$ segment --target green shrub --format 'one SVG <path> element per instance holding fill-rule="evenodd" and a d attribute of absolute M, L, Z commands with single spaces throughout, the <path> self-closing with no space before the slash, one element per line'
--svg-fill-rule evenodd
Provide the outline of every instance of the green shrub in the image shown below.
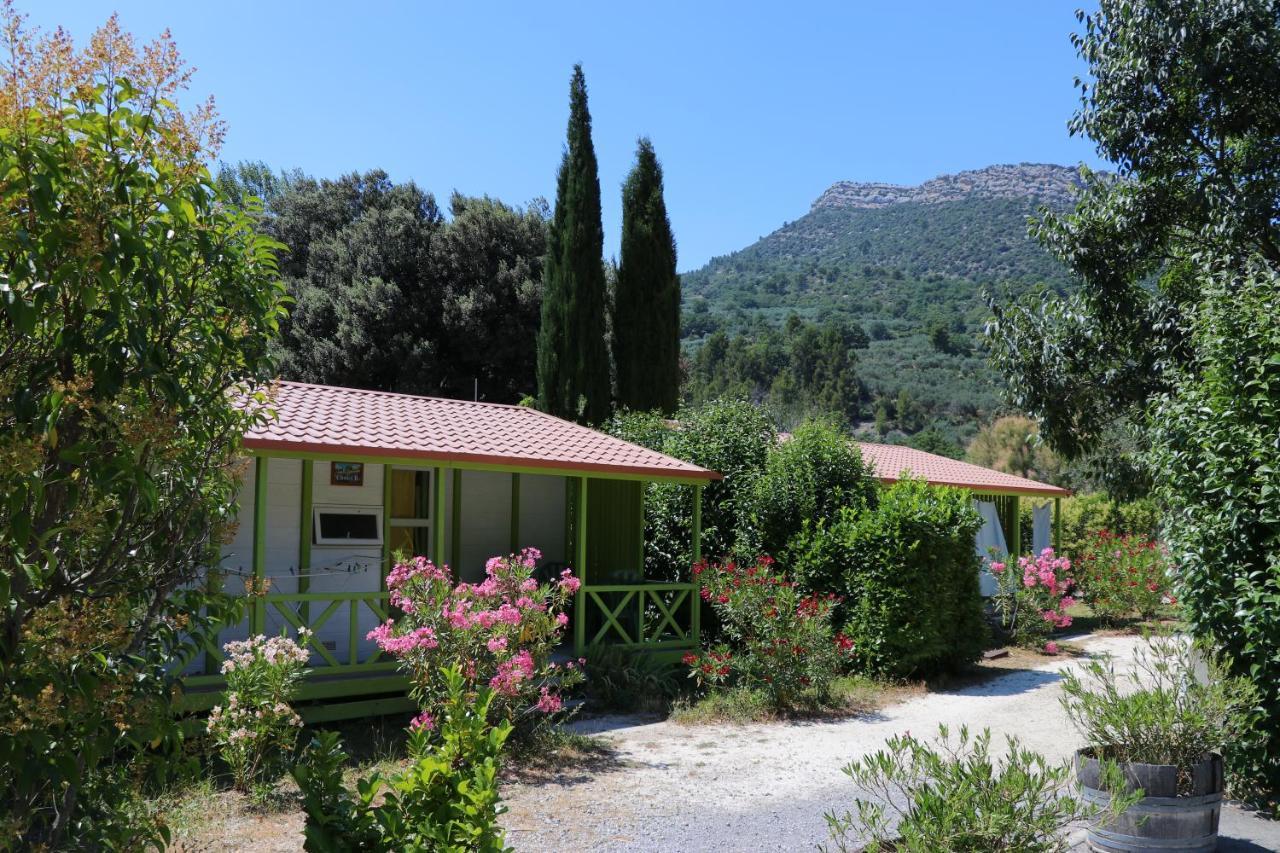
<path fill-rule="evenodd" d="M 593 645 L 586 650 L 586 698 L 593 710 L 644 711 L 662 712 L 680 693 L 681 675 L 678 669 L 672 662 L 652 653 L 634 652 L 616 645 Z"/>
<path fill-rule="evenodd" d="M 870 792 L 870 798 L 857 798 L 853 812 L 826 814 L 832 850 L 871 853 L 886 851 L 982 853 L 989 851 L 1017 851 L 1021 853 L 1054 853 L 1067 850 L 1067 830 L 1076 821 L 1119 815 L 1140 796 L 1115 797 L 1105 814 L 1072 794 L 1072 774 L 1068 765 L 1051 766 L 1044 757 L 1022 746 L 1010 736 L 1004 758 L 991 757 L 989 729 L 972 738 L 964 726 L 954 742 L 946 726 L 940 726 L 940 738 L 935 746 L 907 734 L 889 739 L 886 749 L 853 761 L 843 769 L 860 791 Z"/>
<path fill-rule="evenodd" d="M 677 414 L 678 425 L 674 428 L 653 414 L 624 414 L 612 420 L 607 428 L 612 434 L 720 473 L 723 477 L 704 486 L 702 502 L 702 555 L 716 559 L 741 552 L 740 543 L 749 543 L 754 537 L 750 524 L 755 485 L 776 442 L 776 433 L 761 407 L 745 401 L 721 400 L 683 409 Z M 645 486 L 645 574 L 649 580 L 689 581 L 693 558 L 691 548 L 692 536 L 693 490 L 687 485 L 654 483 Z"/>
<path fill-rule="evenodd" d="M 1122 763 L 1174 765 L 1180 769 L 1179 785 L 1191 786 L 1191 768 L 1203 760 L 1206 753 L 1219 752 L 1230 743 L 1253 740 L 1249 731 L 1259 691 L 1247 679 L 1227 676 L 1219 660 L 1212 654 L 1199 654 L 1195 646 L 1178 637 L 1156 636 L 1138 651 L 1134 667 L 1118 674 L 1113 659 L 1089 660 L 1082 665 L 1083 673 L 1067 670 L 1063 683 L 1062 705 L 1096 757 Z"/>
<path fill-rule="evenodd" d="M 178 676 L 211 639 L 211 625 L 232 615 L 233 605 L 204 582 L 234 517 L 240 437 L 260 419 L 264 394 L 237 406 L 236 389 L 263 385 L 274 375 L 267 353 L 284 312 L 272 242 L 256 235 L 252 218 L 220 199 L 204 167 L 220 130 L 211 110 L 180 111 L 188 73 L 168 38 L 139 46 L 112 21 L 95 35 L 92 46 L 76 52 L 65 35 L 41 35 L 7 4 L 0 6 L 5 81 L 0 106 L 0 451 L 0 761 L 7 782 L 0 794 L 0 846 L 22 849 L 142 849 L 163 837 L 163 828 L 137 814 L 134 784 L 164 776 L 182 762 L 184 736 L 172 708 Z"/>
<path fill-rule="evenodd" d="M 975 552 L 974 538 L 982 523 L 966 491 L 931 486 L 908 478 L 882 491 L 876 507 L 843 508 L 835 521 L 807 527 L 794 548 L 796 579 L 804 589 L 820 594 L 833 593 L 843 599 L 836 612 L 845 633 L 854 643 L 854 656 L 867 671 L 884 674 L 916 675 L 954 669 L 979 658 L 987 636 L 979 584 L 980 561 Z"/>
<path fill-rule="evenodd" d="M 756 481 L 753 496 L 753 526 L 757 539 L 755 550 L 785 559 L 787 548 L 795 536 L 801 532 L 805 521 L 830 520 L 846 505 L 863 506 L 873 504 L 877 496 L 877 486 L 848 434 L 835 421 L 809 420 L 797 427 L 788 440 L 781 442 L 770 451 L 763 476 Z"/>
<path fill-rule="evenodd" d="M 1056 550 L 1074 559 L 1082 554 L 1099 532 L 1105 530 L 1113 534 L 1153 538 L 1159 533 L 1160 510 L 1154 498 L 1146 498 L 1124 502 L 1113 501 L 1101 492 L 1069 496 L 1061 499 L 1059 512 L 1060 540 Z M 1023 542 L 1032 542 L 1032 520 L 1030 502 L 1024 502 L 1022 516 Z"/>
<path fill-rule="evenodd" d="M 1155 414 L 1151 460 L 1159 495 L 1168 508 L 1164 536 L 1177 569 L 1175 590 L 1196 636 L 1212 638 L 1232 662 L 1232 673 L 1250 678 L 1262 692 L 1262 737 L 1255 742 L 1233 744 L 1226 757 L 1239 782 L 1249 778 L 1273 796 L 1280 794 L 1280 621 L 1275 617 L 1280 601 L 1280 490 L 1277 486 L 1277 436 L 1280 432 L 1280 338 L 1280 277 L 1260 264 L 1224 272 L 1209 281 L 1193 329 L 1198 375 L 1188 374 L 1158 404 Z"/>
<path fill-rule="evenodd" d="M 492 694 L 487 690 L 468 696 L 461 673 L 453 668 L 442 675 L 450 693 L 447 708 L 438 723 L 438 736 L 426 725 L 410 727 L 408 749 L 411 761 L 406 769 L 388 778 L 378 774 L 357 780 L 354 798 L 343 782 L 342 770 L 347 760 L 337 734 L 325 732 L 318 735 L 292 774 L 302 793 L 306 815 L 305 848 L 309 853 L 337 853 L 356 850 L 441 851 L 496 853 L 508 850 L 497 818 L 505 811 L 500 804 L 497 776 L 503 747 L 512 729 L 507 721 L 493 727 L 487 722 Z"/>
<path fill-rule="evenodd" d="M 683 658 L 697 684 L 715 689 L 742 689 L 765 696 L 774 710 L 785 711 L 819 708 L 830 700 L 832 683 L 845 667 L 852 645 L 844 635 L 834 635 L 831 622 L 835 596 L 804 595 L 774 564 L 770 557 L 759 557 L 753 564 L 721 563 L 700 563 L 694 567 L 702 600 L 708 602 L 719 619 L 726 642 Z"/>

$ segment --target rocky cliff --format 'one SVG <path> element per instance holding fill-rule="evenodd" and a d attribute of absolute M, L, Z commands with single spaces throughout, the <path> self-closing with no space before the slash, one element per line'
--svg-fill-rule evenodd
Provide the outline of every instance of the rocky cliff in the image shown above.
<path fill-rule="evenodd" d="M 1056 165 L 1023 163 L 1015 165 L 994 165 L 981 169 L 940 176 L 916 186 L 840 181 L 829 188 L 812 204 L 812 210 L 829 209 L 876 209 L 907 202 L 934 204 L 974 198 L 1035 198 L 1054 205 L 1069 204 L 1082 179 L 1077 168 Z"/>

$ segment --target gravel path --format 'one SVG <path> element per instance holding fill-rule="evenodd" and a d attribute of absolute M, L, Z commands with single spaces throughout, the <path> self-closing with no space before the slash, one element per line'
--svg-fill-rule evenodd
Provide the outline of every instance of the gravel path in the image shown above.
<path fill-rule="evenodd" d="M 1016 670 L 965 689 L 930 693 L 864 716 L 845 720 L 775 724 L 692 726 L 611 716 L 579 722 L 578 730 L 605 735 L 616 751 L 612 758 L 541 784 L 506 786 L 508 841 L 520 851 L 594 850 L 599 851 L 747 851 L 812 849 L 827 838 L 824 812 L 849 808 L 855 788 L 839 769 L 853 758 L 877 750 L 894 734 L 910 731 L 920 736 L 933 735 L 940 723 L 993 729 L 993 743 L 1002 743 L 1005 734 L 1017 735 L 1025 745 L 1056 761 L 1070 757 L 1079 741 L 1058 703 L 1060 672 L 1076 663 L 1061 659 L 1033 669 Z M 1138 641 L 1130 637 L 1086 638 L 1082 643 L 1090 653 L 1109 652 L 1122 659 L 1130 657 Z M 1263 823 L 1241 813 L 1224 820 L 1224 831 L 1240 821 Z M 1234 847 L 1239 850 L 1280 849 L 1280 845 Z"/>

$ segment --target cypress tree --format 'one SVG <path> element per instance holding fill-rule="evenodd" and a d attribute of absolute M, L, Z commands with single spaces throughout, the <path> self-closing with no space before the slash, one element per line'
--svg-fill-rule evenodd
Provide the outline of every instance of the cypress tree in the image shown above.
<path fill-rule="evenodd" d="M 551 414 L 597 424 L 609 416 L 611 406 L 609 358 L 605 337 L 606 288 L 603 261 L 603 235 L 597 162 L 592 142 L 585 78 L 580 64 L 574 66 L 570 90 L 570 110 L 566 148 L 557 176 L 557 199 L 548 238 L 548 251 L 544 268 L 544 288 L 537 357 L 540 407 Z"/>
<path fill-rule="evenodd" d="M 679 377 L 680 280 L 676 272 L 676 248 L 665 205 L 662 170 L 649 138 L 639 139 L 636 162 L 623 187 L 621 257 L 616 284 L 613 319 L 613 352 L 617 375 L 619 405 L 635 410 L 658 410 L 671 415 L 679 403 Z"/>

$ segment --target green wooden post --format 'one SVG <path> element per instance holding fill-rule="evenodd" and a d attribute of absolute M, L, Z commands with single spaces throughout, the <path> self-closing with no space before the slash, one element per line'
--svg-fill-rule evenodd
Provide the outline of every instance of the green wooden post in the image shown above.
<path fill-rule="evenodd" d="M 702 524 L 702 495 L 703 487 L 700 483 L 694 487 L 694 496 L 692 522 L 692 554 L 694 563 L 699 562 L 702 558 L 701 528 Z M 696 579 L 695 588 L 691 594 L 691 635 L 695 647 L 700 647 L 701 596 Z"/>
<path fill-rule="evenodd" d="M 391 523 L 393 468 L 389 465 L 383 465 L 383 493 L 382 497 L 383 517 L 382 582 L 379 589 L 386 589 L 386 579 L 390 571 L 392 561 L 391 540 Z"/>
<path fill-rule="evenodd" d="M 521 475 L 514 472 L 511 476 L 510 513 L 510 550 L 514 555 L 520 548 L 520 495 Z"/>
<path fill-rule="evenodd" d="M 432 472 L 433 505 L 431 519 L 431 541 L 432 561 L 438 566 L 444 566 L 444 509 L 445 495 L 443 473 L 444 468 L 436 467 Z"/>
<path fill-rule="evenodd" d="M 1053 545 L 1055 552 L 1059 552 L 1061 548 L 1061 497 L 1055 497 L 1053 511 Z"/>
<path fill-rule="evenodd" d="M 301 460 L 302 472 L 300 510 L 301 514 L 300 525 L 298 593 L 309 593 L 310 580 L 313 515 L 312 507 L 313 495 L 314 461 L 310 460 Z M 300 605 L 300 616 L 303 624 L 308 625 L 310 617 L 310 602 L 304 600 Z"/>
<path fill-rule="evenodd" d="M 577 482 L 575 509 L 574 542 L 575 546 L 575 571 L 581 583 L 575 602 L 575 653 L 581 657 L 585 651 L 587 587 L 587 553 L 588 481 L 586 477 L 578 477 Z"/>
<path fill-rule="evenodd" d="M 461 510 L 462 492 L 462 471 L 454 468 L 452 480 L 451 554 L 451 563 L 455 578 L 462 578 L 460 573 L 462 534 L 462 514 Z"/>
<path fill-rule="evenodd" d="M 255 496 L 253 532 L 252 559 L 255 593 L 251 615 L 250 635 L 265 633 L 265 602 L 263 585 L 265 581 L 265 548 L 268 472 L 269 460 L 262 456 L 256 456 L 255 461 Z"/>
<path fill-rule="evenodd" d="M 1018 495 L 1012 495 L 1010 498 L 1010 514 L 1012 518 L 1012 529 L 1010 543 L 1011 551 L 1011 555 L 1015 557 L 1022 555 L 1020 512 L 1020 499 Z"/>

